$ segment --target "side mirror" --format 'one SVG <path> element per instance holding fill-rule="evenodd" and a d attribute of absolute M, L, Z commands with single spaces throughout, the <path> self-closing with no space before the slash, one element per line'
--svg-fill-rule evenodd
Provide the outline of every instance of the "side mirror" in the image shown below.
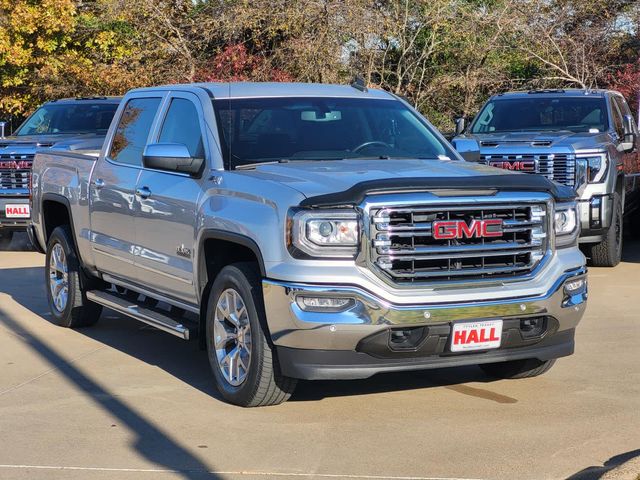
<path fill-rule="evenodd" d="M 463 117 L 458 117 L 454 119 L 455 127 L 455 136 L 461 135 L 464 131 L 466 126 L 466 119 Z"/>
<path fill-rule="evenodd" d="M 623 125 L 624 137 L 622 141 L 618 148 L 624 152 L 632 152 L 635 148 L 637 134 L 634 127 L 634 120 L 632 115 L 624 115 L 623 120 Z"/>
<path fill-rule="evenodd" d="M 143 154 L 143 165 L 148 168 L 166 171 L 186 173 L 193 176 L 198 175 L 201 171 L 204 162 L 204 158 L 196 158 L 192 157 L 186 145 L 175 143 L 159 143 L 157 144 L 151 144 L 146 147 Z"/>

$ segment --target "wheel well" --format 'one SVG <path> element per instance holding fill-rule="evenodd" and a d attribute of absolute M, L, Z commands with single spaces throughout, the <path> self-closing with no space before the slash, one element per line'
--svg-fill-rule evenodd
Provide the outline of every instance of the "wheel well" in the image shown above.
<path fill-rule="evenodd" d="M 43 212 L 45 240 L 45 244 L 47 243 L 54 229 L 62 225 L 71 225 L 71 221 L 69 212 L 66 206 L 59 202 L 51 200 L 44 200 L 42 208 Z"/>
<path fill-rule="evenodd" d="M 200 311 L 199 338 L 200 348 L 206 348 L 205 328 L 206 315 L 210 290 L 214 280 L 224 267 L 239 262 L 250 262 L 255 264 L 257 271 L 264 275 L 264 270 L 262 259 L 256 246 L 251 247 L 247 245 L 245 241 L 241 243 L 231 240 L 213 238 L 209 238 L 204 241 L 201 252 L 201 256 L 199 272 L 201 294 Z"/>

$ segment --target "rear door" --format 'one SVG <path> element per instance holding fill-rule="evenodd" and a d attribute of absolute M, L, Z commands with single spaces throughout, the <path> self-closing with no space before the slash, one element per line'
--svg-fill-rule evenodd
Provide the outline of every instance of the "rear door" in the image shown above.
<path fill-rule="evenodd" d="M 155 96 L 151 94 L 141 94 L 130 97 L 123 110 L 105 157 L 98 161 L 92 176 L 90 188 L 91 229 L 90 238 L 96 265 L 100 271 L 128 280 L 135 278 L 134 258 L 136 241 L 135 232 L 135 216 L 137 208 L 135 189 L 142 165 L 142 154 L 151 132 L 162 100 L 162 92 Z"/>
<path fill-rule="evenodd" d="M 197 223 L 198 201 L 202 191 L 201 179 L 185 174 L 143 168 L 137 183 L 137 190 L 144 193 L 144 197 L 139 197 L 140 205 L 135 227 L 138 246 L 138 253 L 135 259 L 138 277 L 137 282 L 177 299 L 193 304 L 197 302 L 194 281 L 193 257 Z M 187 92 L 171 93 L 160 116 L 157 132 L 149 143 L 177 143 L 186 145 L 192 157 L 204 158 L 207 150 L 202 108 L 197 96 Z"/>

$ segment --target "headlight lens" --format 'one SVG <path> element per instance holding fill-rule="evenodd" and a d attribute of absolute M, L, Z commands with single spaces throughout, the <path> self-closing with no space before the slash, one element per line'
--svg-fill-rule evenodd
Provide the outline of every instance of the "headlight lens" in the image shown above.
<path fill-rule="evenodd" d="M 604 181 L 608 163 L 607 155 L 605 152 L 600 154 L 591 154 L 577 157 L 578 167 L 578 171 L 582 171 L 585 172 L 585 176 L 588 183 L 600 183 Z"/>
<path fill-rule="evenodd" d="M 323 210 L 313 211 L 301 210 L 292 214 L 291 231 L 291 243 L 293 247 L 311 256 L 318 257 L 353 258 L 357 252 L 360 231 L 358 217 L 355 211 L 333 210 Z"/>
<path fill-rule="evenodd" d="M 563 205 L 557 205 L 554 217 L 554 227 L 556 238 L 556 246 L 559 247 L 573 246 L 577 241 L 580 230 L 578 220 L 577 206 L 574 204 L 569 206 Z"/>

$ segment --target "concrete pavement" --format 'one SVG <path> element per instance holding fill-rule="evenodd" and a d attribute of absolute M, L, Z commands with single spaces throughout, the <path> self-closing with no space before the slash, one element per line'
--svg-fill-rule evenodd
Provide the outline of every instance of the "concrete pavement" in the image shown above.
<path fill-rule="evenodd" d="M 624 262 L 618 268 L 590 270 L 590 305 L 578 332 L 576 355 L 559 361 L 549 373 L 535 379 L 494 382 L 474 367 L 381 376 L 364 381 L 340 382 L 302 382 L 293 400 L 280 406 L 246 410 L 223 403 L 214 390 L 205 353 L 198 350 L 196 342 L 186 342 L 107 311 L 95 327 L 73 331 L 50 324 L 44 292 L 43 268 L 44 256 L 31 252 L 0 252 L 0 479 L 130 479 L 376 478 L 598 479 L 608 470 L 640 454 L 640 243 L 627 243 Z"/>

